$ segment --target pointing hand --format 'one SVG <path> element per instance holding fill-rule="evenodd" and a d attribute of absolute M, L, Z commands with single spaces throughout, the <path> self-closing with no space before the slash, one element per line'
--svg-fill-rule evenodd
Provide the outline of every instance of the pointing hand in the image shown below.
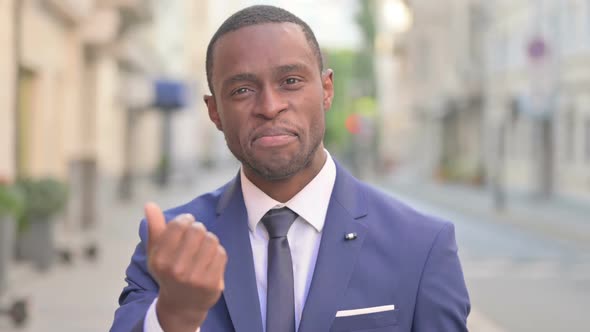
<path fill-rule="evenodd" d="M 180 215 L 167 224 L 160 208 L 155 203 L 147 203 L 145 207 L 145 214 L 148 226 L 148 266 L 152 275 L 157 281 L 160 288 L 156 310 L 160 324 L 165 331 L 187 331 L 194 332 L 203 322 L 209 309 L 217 302 L 224 288 L 224 273 L 227 260 L 226 252 L 215 235 L 207 231 L 203 224 L 195 221 L 194 217 L 189 214 Z"/>

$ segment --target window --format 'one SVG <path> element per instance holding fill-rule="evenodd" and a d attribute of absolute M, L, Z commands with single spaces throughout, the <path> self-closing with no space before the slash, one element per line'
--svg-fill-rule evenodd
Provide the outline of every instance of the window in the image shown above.
<path fill-rule="evenodd" d="M 576 128 L 575 115 L 575 109 L 570 109 L 566 114 L 564 121 L 564 150 L 565 160 L 572 163 L 575 159 L 575 142 L 576 144 L 575 135 Z"/>

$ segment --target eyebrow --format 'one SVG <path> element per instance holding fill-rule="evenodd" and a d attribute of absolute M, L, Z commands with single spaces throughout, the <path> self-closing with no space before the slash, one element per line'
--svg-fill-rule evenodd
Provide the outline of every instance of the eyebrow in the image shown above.
<path fill-rule="evenodd" d="M 226 79 L 222 82 L 222 89 L 225 89 L 227 86 L 232 84 L 232 83 L 248 81 L 246 82 L 257 82 L 259 78 L 255 75 L 251 73 L 240 73 L 235 75 L 234 75 Z"/>
<path fill-rule="evenodd" d="M 279 75 L 297 71 L 305 71 L 307 67 L 301 64 L 289 64 L 287 65 L 283 65 L 278 67 L 273 70 L 276 74 L 280 74 Z"/>

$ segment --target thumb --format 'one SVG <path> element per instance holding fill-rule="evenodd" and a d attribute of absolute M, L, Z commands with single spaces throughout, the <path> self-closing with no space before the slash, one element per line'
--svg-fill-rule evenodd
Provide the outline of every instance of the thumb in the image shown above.
<path fill-rule="evenodd" d="M 149 202 L 144 206 L 144 210 L 148 227 L 148 250 L 152 247 L 155 242 L 165 230 L 166 226 L 165 218 L 160 208 L 157 204 Z"/>

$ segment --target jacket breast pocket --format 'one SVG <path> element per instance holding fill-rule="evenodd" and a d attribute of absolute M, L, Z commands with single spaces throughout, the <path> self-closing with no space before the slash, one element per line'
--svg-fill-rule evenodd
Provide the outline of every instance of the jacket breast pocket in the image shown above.
<path fill-rule="evenodd" d="M 372 331 L 378 328 L 392 327 L 398 324 L 398 317 L 399 309 L 391 310 L 381 312 L 341 317 L 336 317 L 330 330 L 332 332 L 346 332 L 370 330 Z M 390 331 L 385 329 L 382 331 Z M 376 332 L 382 330 L 375 330 Z"/>

